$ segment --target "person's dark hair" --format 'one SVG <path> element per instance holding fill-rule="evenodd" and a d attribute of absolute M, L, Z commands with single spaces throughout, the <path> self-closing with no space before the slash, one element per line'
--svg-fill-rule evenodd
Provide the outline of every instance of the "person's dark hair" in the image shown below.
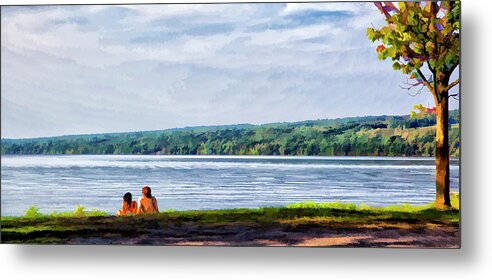
<path fill-rule="evenodd" d="M 152 198 L 151 190 L 150 187 L 146 186 L 145 185 L 142 189 L 142 193 L 146 196 L 144 197 L 151 198 Z"/>
<path fill-rule="evenodd" d="M 129 192 L 128 192 L 124 194 L 123 198 L 124 202 L 126 202 L 129 207 L 131 207 L 132 199 L 132 194 Z"/>

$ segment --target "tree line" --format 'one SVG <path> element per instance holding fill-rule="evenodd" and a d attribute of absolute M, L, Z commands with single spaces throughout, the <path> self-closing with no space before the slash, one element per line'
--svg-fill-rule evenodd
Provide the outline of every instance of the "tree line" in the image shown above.
<path fill-rule="evenodd" d="M 405 116 L 386 116 L 307 121 L 292 123 L 278 123 L 262 125 L 240 125 L 208 127 L 196 127 L 158 131 L 67 136 L 31 139 L 2 139 L 1 154 L 109 154 L 216 155 L 282 155 L 305 156 L 435 156 L 435 117 L 430 115 L 423 118 L 416 119 Z M 458 156 L 460 147 L 459 138 L 459 111 L 450 111 L 450 156 Z"/>

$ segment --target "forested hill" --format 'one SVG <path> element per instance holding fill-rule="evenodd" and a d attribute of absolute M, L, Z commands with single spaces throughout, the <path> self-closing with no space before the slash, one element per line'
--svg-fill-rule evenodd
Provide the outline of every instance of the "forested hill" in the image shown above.
<path fill-rule="evenodd" d="M 422 118 L 416 119 L 405 116 L 377 116 L 295 122 L 291 123 L 276 123 L 260 125 L 243 124 L 239 125 L 193 127 L 157 131 L 80 135 L 27 139 L 2 139 L 1 154 L 155 154 L 178 155 L 315 155 L 388 156 L 433 156 L 435 152 L 435 115 L 428 115 Z M 452 156 L 458 156 L 460 148 L 459 137 L 459 110 L 450 111 L 450 143 Z"/>

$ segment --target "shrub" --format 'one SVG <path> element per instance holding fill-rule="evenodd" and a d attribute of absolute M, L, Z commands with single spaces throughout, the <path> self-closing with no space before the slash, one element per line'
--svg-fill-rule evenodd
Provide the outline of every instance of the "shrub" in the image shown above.
<path fill-rule="evenodd" d="M 26 218 L 40 218 L 45 216 L 45 215 L 39 212 L 39 208 L 35 205 L 33 205 L 28 208 L 29 209 L 22 211 L 25 213 L 24 216 Z"/>
<path fill-rule="evenodd" d="M 108 216 L 108 213 L 104 211 L 93 208 L 90 209 L 92 210 L 85 212 L 84 211 L 84 215 L 88 217 L 103 216 Z"/>
<path fill-rule="evenodd" d="M 31 218 L 54 217 L 87 217 L 106 216 L 110 215 L 106 212 L 93 208 L 88 212 L 83 205 L 76 205 L 74 211 L 70 211 L 60 212 L 52 211 L 49 215 L 39 212 L 39 208 L 35 205 L 34 205 L 23 211 L 25 212 L 24 218 Z"/>
<path fill-rule="evenodd" d="M 85 207 L 81 205 L 76 205 L 75 207 L 75 211 L 73 213 L 75 217 L 81 217 L 85 216 Z"/>

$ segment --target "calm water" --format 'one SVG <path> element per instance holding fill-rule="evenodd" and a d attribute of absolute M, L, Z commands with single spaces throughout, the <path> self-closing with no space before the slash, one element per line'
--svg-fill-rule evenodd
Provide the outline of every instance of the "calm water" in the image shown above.
<path fill-rule="evenodd" d="M 141 186 L 150 185 L 161 209 L 207 209 L 285 205 L 289 203 L 309 200 L 320 201 L 339 201 L 370 204 L 376 206 L 401 203 L 424 204 L 433 200 L 435 194 L 434 171 L 434 159 L 428 158 L 337 157 L 251 157 L 229 156 L 146 156 L 79 155 L 75 156 L 1 156 L 1 210 L 3 216 L 20 215 L 31 205 L 35 204 L 44 212 L 72 210 L 78 204 L 115 213 L 121 204 L 121 196 L 128 191 L 132 193 L 135 200 L 140 194 Z M 458 192 L 459 178 L 459 161 L 451 160 L 451 189 Z"/>

